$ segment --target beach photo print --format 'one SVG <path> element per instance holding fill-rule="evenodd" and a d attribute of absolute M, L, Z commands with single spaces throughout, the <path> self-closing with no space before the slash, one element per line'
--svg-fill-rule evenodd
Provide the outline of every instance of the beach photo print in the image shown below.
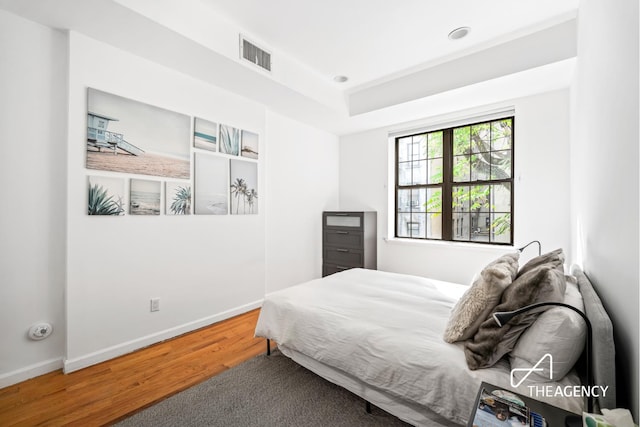
<path fill-rule="evenodd" d="M 217 151 L 217 132 L 218 124 L 196 117 L 194 120 L 194 147 L 196 148 L 203 149 L 215 152 Z"/>
<path fill-rule="evenodd" d="M 241 156 L 252 159 L 258 159 L 258 135 L 249 131 L 243 130 L 242 133 L 242 143 Z"/>
<path fill-rule="evenodd" d="M 161 183 L 157 181 L 137 179 L 131 179 L 130 186 L 130 214 L 135 215 L 160 215 Z"/>
<path fill-rule="evenodd" d="M 194 213 L 197 215 L 224 215 L 228 214 L 228 196 L 229 160 L 223 157 L 199 153 L 195 153 L 195 180 L 194 184 L 195 190 L 195 209 Z"/>
<path fill-rule="evenodd" d="M 191 120 L 189 116 L 91 88 L 87 91 L 87 125 L 86 168 L 91 169 L 183 179 L 190 179 L 190 146 Z"/>

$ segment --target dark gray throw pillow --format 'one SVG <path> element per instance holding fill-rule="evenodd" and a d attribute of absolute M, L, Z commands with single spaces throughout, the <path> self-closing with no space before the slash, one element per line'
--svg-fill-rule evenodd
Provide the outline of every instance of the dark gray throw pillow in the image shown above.
<path fill-rule="evenodd" d="M 542 265 L 528 271 L 516 278 L 512 284 L 506 288 L 502 296 L 501 301 L 482 323 L 477 333 L 469 340 L 465 342 L 465 357 L 469 368 L 473 370 L 492 366 L 513 349 L 519 336 L 533 323 L 538 315 L 550 307 L 532 310 L 515 317 L 500 328 L 492 316 L 493 312 L 512 311 L 539 302 L 563 302 L 566 286 L 564 274 L 559 270 L 549 265 Z"/>
<path fill-rule="evenodd" d="M 552 267 L 557 268 L 563 271 L 563 266 L 565 259 L 565 257 L 562 249 L 561 248 L 541 255 L 531 259 L 521 267 L 517 274 L 518 277 L 534 269 L 543 265 L 548 265 Z"/>

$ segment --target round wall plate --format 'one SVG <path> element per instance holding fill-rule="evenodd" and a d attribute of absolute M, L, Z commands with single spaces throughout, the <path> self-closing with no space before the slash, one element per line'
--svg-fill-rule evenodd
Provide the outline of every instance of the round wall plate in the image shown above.
<path fill-rule="evenodd" d="M 36 340 L 41 340 L 46 338 L 52 334 L 53 328 L 51 324 L 44 322 L 32 325 L 29 331 L 29 338 Z"/>

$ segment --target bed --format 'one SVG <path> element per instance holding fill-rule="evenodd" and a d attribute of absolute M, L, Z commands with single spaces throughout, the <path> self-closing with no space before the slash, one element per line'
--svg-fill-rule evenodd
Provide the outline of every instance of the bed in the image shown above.
<path fill-rule="evenodd" d="M 411 424 L 419 426 L 450 426 L 465 425 L 471 412 L 479 385 L 484 381 L 510 390 L 510 362 L 505 356 L 489 369 L 468 369 L 462 342 L 448 343 L 443 340 L 443 334 L 453 307 L 465 292 L 468 286 L 408 275 L 363 269 L 352 269 L 269 294 L 265 299 L 256 328 L 256 335 L 276 342 L 281 353 L 326 379 L 347 389 L 365 400 Z M 587 314 L 594 324 L 594 351 L 595 381 L 604 384 L 613 385 L 613 341 L 610 321 L 591 285 L 579 269 L 575 269 Z M 550 403 L 573 412 L 582 412 L 584 403 L 582 397 L 545 399 Z M 551 384 L 566 387 L 580 384 L 580 374 L 573 368 L 569 373 Z M 613 389 L 603 402 L 599 402 L 601 407 L 615 407 L 615 395 Z M 516 391 L 526 394 L 529 383 L 523 383 Z"/>

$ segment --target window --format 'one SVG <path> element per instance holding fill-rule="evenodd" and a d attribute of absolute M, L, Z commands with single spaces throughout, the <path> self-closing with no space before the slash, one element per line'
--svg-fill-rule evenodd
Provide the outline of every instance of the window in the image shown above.
<path fill-rule="evenodd" d="M 396 237 L 501 244 L 511 244 L 513 233 L 513 140 L 514 117 L 509 117 L 490 121 L 399 137 L 395 138 L 396 158 Z"/>

